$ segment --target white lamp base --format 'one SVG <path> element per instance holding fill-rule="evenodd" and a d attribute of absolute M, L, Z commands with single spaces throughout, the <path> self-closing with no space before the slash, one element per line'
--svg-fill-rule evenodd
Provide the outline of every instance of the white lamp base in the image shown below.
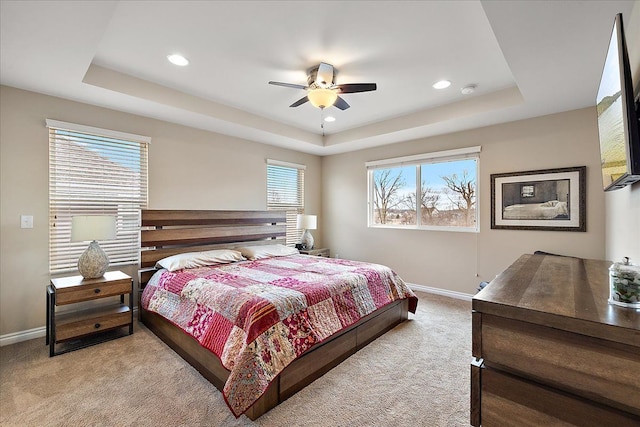
<path fill-rule="evenodd" d="M 107 255 L 94 239 L 80 257 L 78 261 L 78 270 L 83 277 L 88 279 L 93 278 L 98 278 L 103 276 L 107 269 L 109 264 L 109 259 Z"/>
<path fill-rule="evenodd" d="M 308 229 L 305 229 L 302 236 L 301 237 L 301 244 L 305 245 L 307 250 L 309 250 L 313 249 L 314 245 L 314 239 Z"/>

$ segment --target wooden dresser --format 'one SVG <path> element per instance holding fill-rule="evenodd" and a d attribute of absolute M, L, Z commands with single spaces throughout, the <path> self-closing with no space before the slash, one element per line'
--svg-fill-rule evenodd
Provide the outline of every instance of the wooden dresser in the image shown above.
<path fill-rule="evenodd" d="M 472 307 L 471 422 L 472 426 L 569 426 L 640 426 L 640 311 L 608 304 L 608 268 L 612 262 L 546 255 L 524 255 L 498 276 L 473 298 Z"/>

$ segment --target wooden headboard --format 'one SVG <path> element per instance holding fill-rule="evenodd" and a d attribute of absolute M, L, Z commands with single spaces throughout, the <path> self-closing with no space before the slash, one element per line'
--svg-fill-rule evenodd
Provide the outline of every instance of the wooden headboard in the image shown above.
<path fill-rule="evenodd" d="M 156 270 L 155 265 L 158 260 L 178 253 L 224 248 L 233 248 L 248 245 L 285 243 L 286 231 L 286 211 L 229 211 L 207 210 L 159 210 L 143 209 L 141 213 L 141 257 L 139 279 L 141 289 L 146 284 Z"/>

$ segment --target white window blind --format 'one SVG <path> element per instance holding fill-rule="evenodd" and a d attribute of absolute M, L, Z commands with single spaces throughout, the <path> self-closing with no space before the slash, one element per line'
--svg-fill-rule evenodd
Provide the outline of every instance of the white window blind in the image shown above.
<path fill-rule="evenodd" d="M 292 245 L 299 242 L 302 231 L 296 228 L 296 215 L 304 213 L 304 174 L 306 166 L 297 164 L 268 159 L 267 162 L 267 210 L 287 210 L 286 223 L 287 227 L 286 238 L 287 245 Z"/>
<path fill-rule="evenodd" d="M 476 159 L 481 151 L 481 146 L 474 146 L 472 147 L 427 153 L 417 155 L 400 157 L 366 162 L 365 165 L 367 169 L 385 168 L 419 164 L 438 163 L 450 160 Z"/>
<path fill-rule="evenodd" d="M 76 215 L 116 215 L 116 240 L 99 242 L 109 257 L 111 266 L 139 263 L 139 243 L 140 209 L 147 206 L 148 192 L 148 146 L 150 138 L 142 136 L 62 122 L 47 120 L 49 131 L 49 258 L 51 274 L 75 270 L 78 258 L 87 247 L 87 243 L 70 241 L 72 217 Z"/>

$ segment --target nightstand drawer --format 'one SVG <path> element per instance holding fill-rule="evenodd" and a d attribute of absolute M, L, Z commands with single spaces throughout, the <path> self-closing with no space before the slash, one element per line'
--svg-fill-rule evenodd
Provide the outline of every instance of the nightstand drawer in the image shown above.
<path fill-rule="evenodd" d="M 55 327 L 56 331 L 56 342 L 60 342 L 84 336 L 103 331 L 128 325 L 131 323 L 131 312 L 129 307 L 125 305 L 119 305 L 102 308 L 71 313 L 59 316 L 58 322 Z"/>
<path fill-rule="evenodd" d="M 302 254 L 324 257 L 330 257 L 330 250 L 327 248 L 319 248 L 321 249 L 300 250 L 299 252 Z"/>
<path fill-rule="evenodd" d="M 58 289 L 56 293 L 56 305 L 61 305 L 96 299 L 111 296 L 126 294 L 131 292 L 131 280 L 123 280 L 120 281 L 105 283 L 88 284 L 81 287 L 77 287 L 64 289 Z"/>

